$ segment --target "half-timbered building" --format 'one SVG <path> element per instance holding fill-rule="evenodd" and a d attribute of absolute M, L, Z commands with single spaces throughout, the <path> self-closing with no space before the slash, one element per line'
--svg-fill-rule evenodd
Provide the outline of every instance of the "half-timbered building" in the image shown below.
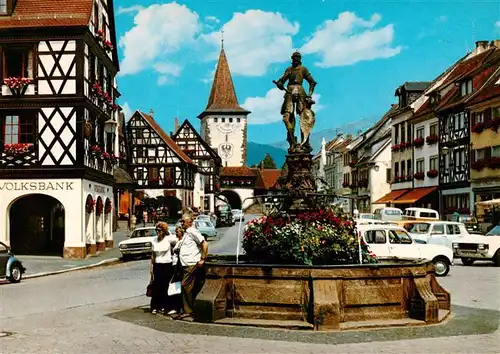
<path fill-rule="evenodd" d="M 113 171 L 117 160 L 114 156 L 117 148 L 115 118 L 119 107 L 114 103 L 119 94 L 116 87 L 115 77 L 119 69 L 116 47 L 113 5 L 113 0 L 67 0 L 63 2 L 56 0 L 7 0 L 0 8 L 0 65 L 1 81 L 0 104 L 0 214 L 7 216 L 0 219 L 0 239 L 11 245 L 17 254 L 54 254 L 66 257 L 83 257 L 112 245 Z"/>
<path fill-rule="evenodd" d="M 166 197 L 174 197 L 180 200 L 183 206 L 193 206 L 195 176 L 197 167 L 195 163 L 156 122 L 152 114 L 136 111 L 127 124 L 127 135 L 129 151 L 129 162 L 131 175 L 135 182 L 138 191 L 142 191 L 150 197 L 162 195 Z"/>
<path fill-rule="evenodd" d="M 215 151 L 205 142 L 197 131 L 187 119 L 178 127 L 176 118 L 176 131 L 172 137 L 175 142 L 197 165 L 197 172 L 195 177 L 193 201 L 192 206 L 205 211 L 214 211 L 216 193 L 220 192 L 220 176 L 222 161 Z"/>
<path fill-rule="evenodd" d="M 462 60 L 451 72 L 443 84 L 434 91 L 439 102 L 436 108 L 436 112 L 439 120 L 439 146 L 440 150 L 439 161 L 439 182 L 441 194 L 441 214 L 450 215 L 456 212 L 464 214 L 470 214 L 474 208 L 472 189 L 470 183 L 470 169 L 471 165 L 470 152 L 471 148 L 470 139 L 470 117 L 466 107 L 467 103 L 480 92 L 488 79 L 496 69 L 495 65 L 500 59 L 500 51 L 496 48 L 487 48 L 488 42 L 478 41 L 475 50 Z M 482 158 L 478 153 L 477 158 Z M 474 167 L 474 159 L 471 166 Z"/>

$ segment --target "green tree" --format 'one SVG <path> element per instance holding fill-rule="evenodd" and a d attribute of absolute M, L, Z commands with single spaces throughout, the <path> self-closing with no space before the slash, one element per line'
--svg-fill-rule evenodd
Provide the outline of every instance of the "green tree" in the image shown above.
<path fill-rule="evenodd" d="M 276 169 L 277 167 L 275 162 L 269 153 L 268 152 L 262 161 L 261 164 L 264 169 Z"/>

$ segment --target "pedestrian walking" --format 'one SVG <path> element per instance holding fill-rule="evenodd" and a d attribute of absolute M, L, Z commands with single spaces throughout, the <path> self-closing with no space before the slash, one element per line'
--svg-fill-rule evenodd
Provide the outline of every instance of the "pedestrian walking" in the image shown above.
<path fill-rule="evenodd" d="M 181 221 L 184 233 L 179 250 L 179 258 L 182 268 L 182 314 L 176 318 L 187 321 L 194 321 L 194 303 L 198 294 L 201 290 L 205 281 L 205 261 L 208 251 L 208 244 L 202 234 L 193 225 L 193 217 L 188 214 L 184 214 Z"/>
<path fill-rule="evenodd" d="M 168 228 L 168 224 L 164 222 L 159 222 L 156 226 L 157 237 L 152 240 L 152 252 L 150 270 L 150 283 L 152 284 L 153 292 L 151 299 L 150 311 L 154 314 L 158 312 L 168 313 L 172 308 L 168 298 L 168 286 L 173 274 L 172 259 L 172 251 L 170 242 L 166 237 L 169 233 Z"/>

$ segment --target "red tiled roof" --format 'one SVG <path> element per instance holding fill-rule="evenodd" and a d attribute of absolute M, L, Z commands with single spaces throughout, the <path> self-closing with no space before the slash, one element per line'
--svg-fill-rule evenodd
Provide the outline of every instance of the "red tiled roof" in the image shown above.
<path fill-rule="evenodd" d="M 221 175 L 223 176 L 232 177 L 254 177 L 256 176 L 254 172 L 249 168 L 245 166 L 240 166 L 242 167 L 224 167 L 223 166 Z"/>
<path fill-rule="evenodd" d="M 263 183 L 263 187 L 267 190 L 272 189 L 275 185 L 278 179 L 281 175 L 281 170 L 277 169 L 263 169 L 258 171 L 261 177 Z"/>
<path fill-rule="evenodd" d="M 436 88 L 432 91 L 440 90 L 448 85 L 453 82 L 455 82 L 463 78 L 468 74 L 471 73 L 482 65 L 491 54 L 496 51 L 495 47 L 487 50 L 468 59 L 466 59 L 456 65 L 449 75 L 438 88 Z"/>
<path fill-rule="evenodd" d="M 139 112 L 147 122 L 156 132 L 164 141 L 168 146 L 170 148 L 185 162 L 190 164 L 194 164 L 193 160 L 187 156 L 177 144 L 169 137 L 151 116 L 143 112 Z"/>
<path fill-rule="evenodd" d="M 93 0 L 18 0 L 12 16 L 0 16 L 0 29 L 15 28 L 52 27 L 72 27 L 87 26 L 91 17 Z"/>
<path fill-rule="evenodd" d="M 432 112 L 433 112 L 433 107 L 430 103 L 430 99 L 427 99 L 424 103 L 414 114 L 412 118 L 416 118 L 419 117 L 424 116 Z"/>

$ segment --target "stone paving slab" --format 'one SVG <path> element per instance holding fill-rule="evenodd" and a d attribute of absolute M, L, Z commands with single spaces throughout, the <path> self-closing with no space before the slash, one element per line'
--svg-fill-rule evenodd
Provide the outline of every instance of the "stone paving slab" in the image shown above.
<path fill-rule="evenodd" d="M 343 344 L 403 340 L 423 338 L 433 338 L 452 337 L 468 335 L 474 335 L 491 334 L 498 330 L 500 325 L 500 311 L 481 309 L 462 306 L 453 306 L 452 315 L 442 323 L 424 326 L 397 327 L 357 330 L 349 330 L 338 332 L 273 329 L 246 326 L 248 327 L 200 323 L 191 323 L 171 320 L 163 316 L 152 316 L 149 312 L 148 307 L 143 307 L 107 314 L 108 317 L 150 328 L 167 333 L 182 333 L 196 335 L 232 337 L 287 341 L 320 344 Z"/>

